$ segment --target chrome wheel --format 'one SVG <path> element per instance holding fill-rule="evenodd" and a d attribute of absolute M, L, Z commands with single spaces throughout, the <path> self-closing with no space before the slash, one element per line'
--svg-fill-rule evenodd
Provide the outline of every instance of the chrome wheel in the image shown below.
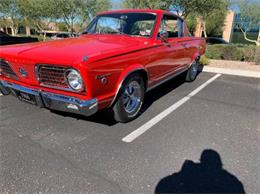
<path fill-rule="evenodd" d="M 140 85 L 137 81 L 133 81 L 129 83 L 128 83 L 126 87 L 125 88 L 123 95 L 123 101 L 124 109 L 127 113 L 131 113 L 135 112 L 139 109 L 141 102 L 142 94 L 142 90 Z"/>
<path fill-rule="evenodd" d="M 144 101 L 145 88 L 145 84 L 143 78 L 138 74 L 132 74 L 128 76 L 124 82 L 120 91 L 120 95 L 117 100 L 113 108 L 114 113 L 114 117 L 117 122 L 126 123 L 131 121 L 138 117 Z"/>

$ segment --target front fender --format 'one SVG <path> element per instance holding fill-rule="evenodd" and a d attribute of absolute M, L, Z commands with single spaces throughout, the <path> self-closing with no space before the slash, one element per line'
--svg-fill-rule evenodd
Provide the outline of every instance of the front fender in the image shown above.
<path fill-rule="evenodd" d="M 148 76 L 149 77 L 148 73 L 144 66 L 143 66 L 139 64 L 136 64 L 129 66 L 125 69 L 124 70 L 120 75 L 116 85 L 117 86 L 114 92 L 114 94 L 115 94 L 113 99 L 110 105 L 110 107 L 114 104 L 117 98 L 121 88 L 126 78 L 131 74 L 138 71 L 144 71 L 146 73 L 147 77 L 147 79 L 149 79 Z"/>

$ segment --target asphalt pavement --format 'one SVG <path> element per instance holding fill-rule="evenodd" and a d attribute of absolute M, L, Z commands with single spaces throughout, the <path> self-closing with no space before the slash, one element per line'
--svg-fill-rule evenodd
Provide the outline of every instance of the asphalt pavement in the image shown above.
<path fill-rule="evenodd" d="M 206 85 L 204 84 L 217 75 L 212 73 L 201 73 L 194 83 L 184 83 L 182 75 L 147 93 L 143 114 L 133 122 L 126 124 L 115 123 L 112 119 L 110 113 L 102 112 L 89 118 L 43 109 L 21 102 L 12 96 L 0 96 L 0 193 L 119 193 L 206 192 L 235 192 L 260 193 L 260 79 L 235 76 L 220 75 Z M 143 132 L 130 142 L 125 142 L 124 138 L 147 124 L 152 118 L 154 123 Z M 160 120 L 154 121 L 170 107 L 175 108 L 166 113 Z M 183 99 L 187 100 L 181 104 L 177 103 Z"/>

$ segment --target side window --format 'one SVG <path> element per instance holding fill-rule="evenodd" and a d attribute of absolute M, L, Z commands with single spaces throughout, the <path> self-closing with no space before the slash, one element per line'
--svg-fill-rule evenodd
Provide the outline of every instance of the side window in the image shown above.
<path fill-rule="evenodd" d="M 183 35 L 183 21 L 180 19 L 174 16 L 171 16 L 165 15 L 162 20 L 160 28 L 160 32 L 167 32 L 170 39 L 171 38 L 175 38 L 182 37 Z"/>
<path fill-rule="evenodd" d="M 142 21 L 136 21 L 132 27 L 131 30 L 131 35 L 146 36 L 151 36 L 152 31 L 154 23 L 154 21 L 146 20 Z"/>

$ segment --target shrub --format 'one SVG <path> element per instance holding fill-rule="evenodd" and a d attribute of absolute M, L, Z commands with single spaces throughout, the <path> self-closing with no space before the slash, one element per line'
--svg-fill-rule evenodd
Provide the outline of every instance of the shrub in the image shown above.
<path fill-rule="evenodd" d="M 252 46 L 251 44 L 251 46 L 247 46 L 247 47 L 242 49 L 244 60 L 245 61 L 254 61 L 256 56 L 256 46 Z"/>
<path fill-rule="evenodd" d="M 260 65 L 260 47 L 259 45 L 256 49 L 256 53 L 255 58 L 256 65 Z"/>
<path fill-rule="evenodd" d="M 210 61 L 205 55 L 200 58 L 200 62 L 198 62 L 202 65 L 207 65 L 211 62 Z"/>
<path fill-rule="evenodd" d="M 221 59 L 226 60 L 242 61 L 243 59 L 243 51 L 241 49 L 234 45 L 229 45 L 231 46 L 226 46 L 222 48 Z"/>
<path fill-rule="evenodd" d="M 229 45 L 209 45 L 207 46 L 206 57 L 211 58 L 209 59 L 225 60 L 244 61 L 251 61 L 251 62 L 255 61 L 256 51 L 256 46 L 251 45 L 245 46 L 231 44 Z"/>
<path fill-rule="evenodd" d="M 206 57 L 210 58 L 211 59 L 221 59 L 221 50 L 223 46 L 221 45 L 208 45 L 207 48 L 206 53 Z"/>

